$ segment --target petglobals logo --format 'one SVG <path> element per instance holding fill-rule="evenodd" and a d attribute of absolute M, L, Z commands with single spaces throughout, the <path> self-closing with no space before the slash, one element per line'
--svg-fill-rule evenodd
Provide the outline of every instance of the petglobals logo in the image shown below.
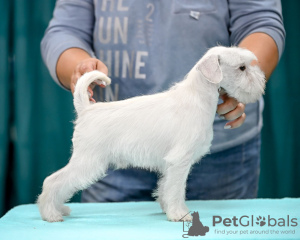
<path fill-rule="evenodd" d="M 192 222 L 183 220 L 183 230 L 184 234 L 182 236 L 183 238 L 187 238 L 190 236 L 194 236 L 192 237 L 199 236 L 205 236 L 208 231 L 209 233 L 209 228 L 208 226 L 204 226 L 202 222 L 200 221 L 200 217 L 198 212 L 194 211 L 191 215 L 192 215 Z M 187 227 L 187 230 L 184 228 Z M 184 216 L 185 217 L 187 214 Z"/>
<path fill-rule="evenodd" d="M 269 237 L 276 235 L 281 235 L 283 240 L 291 236 L 295 237 L 298 236 L 300 232 L 299 218 L 290 215 L 286 215 L 281 217 L 269 215 L 246 215 L 225 217 L 220 215 L 214 215 L 211 217 L 201 218 L 198 211 L 191 212 L 192 221 L 183 221 L 183 238 L 195 237 L 200 238 L 204 238 L 208 235 L 213 236 L 220 235 L 224 235 L 221 237 L 228 239 L 228 237 L 235 235 L 235 236 L 239 235 L 240 236 L 251 235 L 251 238 L 255 238 L 259 239 Z"/>
<path fill-rule="evenodd" d="M 298 218 L 287 215 L 283 217 L 276 217 L 269 215 L 265 216 L 243 215 L 238 217 L 236 216 L 231 217 L 213 216 L 212 221 L 213 233 L 216 235 L 250 235 L 254 236 L 269 235 L 286 235 L 284 236 L 293 235 L 297 235 L 299 230 L 297 227 L 298 225 Z"/>
<path fill-rule="evenodd" d="M 250 216 L 244 215 L 240 217 L 233 216 L 232 218 L 223 218 L 220 216 L 213 216 L 213 227 L 217 226 L 222 225 L 226 227 L 233 227 L 231 226 L 237 227 L 241 226 L 242 227 L 266 226 L 271 227 L 294 227 L 298 226 L 297 218 L 291 218 L 288 214 L 286 217 L 282 218 L 283 217 L 279 218 L 271 217 L 269 214 L 267 217 L 263 216 L 258 216 L 256 217 L 253 215 Z"/>

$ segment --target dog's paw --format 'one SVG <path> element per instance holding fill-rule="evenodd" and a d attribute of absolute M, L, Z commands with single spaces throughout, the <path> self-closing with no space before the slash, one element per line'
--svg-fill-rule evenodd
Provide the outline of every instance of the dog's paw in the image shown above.
<path fill-rule="evenodd" d="M 183 218 L 182 217 L 181 221 L 192 221 L 193 219 L 193 217 L 189 214 L 188 214 Z"/>
<path fill-rule="evenodd" d="M 61 212 L 63 216 L 69 216 L 71 212 L 71 209 L 67 206 L 63 205 L 61 209 Z"/>
<path fill-rule="evenodd" d="M 43 220 L 49 222 L 63 222 L 63 219 L 62 214 L 56 211 L 57 212 L 52 212 L 47 214 L 43 214 L 42 217 Z"/>
<path fill-rule="evenodd" d="M 193 217 L 187 212 L 183 211 L 177 211 L 175 212 L 167 213 L 167 217 L 169 221 L 177 222 L 180 221 L 192 221 Z"/>

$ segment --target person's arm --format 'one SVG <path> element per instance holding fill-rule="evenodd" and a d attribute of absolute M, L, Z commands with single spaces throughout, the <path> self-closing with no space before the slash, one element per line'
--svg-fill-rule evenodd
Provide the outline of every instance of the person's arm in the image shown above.
<path fill-rule="evenodd" d="M 264 33 L 253 33 L 246 37 L 239 45 L 239 47 L 245 48 L 251 51 L 255 54 L 258 59 L 258 62 L 252 64 L 258 64 L 259 66 L 265 74 L 267 79 L 269 78 L 276 66 L 278 61 L 279 56 L 277 47 L 275 41 L 268 35 Z M 227 95 L 222 96 L 224 103 L 220 104 L 217 111 L 219 115 L 223 116 L 223 118 L 229 121 L 225 126 L 232 126 L 229 128 L 237 128 L 243 124 L 246 118 L 246 114 L 244 113 L 245 105 L 241 103 L 238 103 L 236 99 L 228 97 Z"/>
<path fill-rule="evenodd" d="M 265 74 L 267 79 L 268 79 L 275 68 L 284 48 L 285 33 L 282 20 L 280 0 L 246 0 L 242 1 L 238 0 L 228 0 L 230 15 L 229 27 L 230 35 L 230 39 L 233 44 L 247 49 L 253 52 L 258 58 L 258 64 Z M 221 96 L 224 102 L 222 104 L 218 105 L 217 112 L 222 118 L 229 121 L 225 126 L 225 128 L 237 128 L 243 124 L 246 118 L 244 111 L 245 109 L 245 105 L 236 101 L 235 99 L 229 97 L 226 95 Z"/>
<path fill-rule="evenodd" d="M 70 78 L 70 72 L 74 70 L 75 64 L 83 60 L 94 56 L 93 49 L 93 32 L 95 20 L 94 13 L 94 5 L 93 0 L 75 0 L 69 1 L 61 0 L 57 0 L 52 19 L 49 24 L 41 43 L 41 51 L 43 59 L 51 75 L 55 82 L 65 89 L 69 90 L 71 89 Z"/>
<path fill-rule="evenodd" d="M 261 69 L 265 74 L 266 78 L 266 80 L 268 80 L 275 68 L 277 64 L 279 59 L 279 55 L 277 46 L 273 38 L 272 38 L 268 35 L 264 33 L 253 33 L 248 36 L 242 40 L 242 41 L 239 45 L 239 47 L 245 48 L 251 51 L 255 54 L 258 59 L 258 63 L 257 63 Z"/>
<path fill-rule="evenodd" d="M 94 70 L 98 70 L 108 75 L 108 70 L 104 63 L 97 59 L 90 56 L 85 50 L 78 48 L 71 48 L 64 51 L 60 56 L 57 63 L 56 68 L 56 74 L 59 80 L 64 87 L 71 90 L 72 93 L 74 93 L 75 86 L 78 79 L 81 76 L 85 73 Z M 91 88 L 88 89 L 92 97 L 93 93 Z M 94 100 L 91 98 L 90 100 Z"/>

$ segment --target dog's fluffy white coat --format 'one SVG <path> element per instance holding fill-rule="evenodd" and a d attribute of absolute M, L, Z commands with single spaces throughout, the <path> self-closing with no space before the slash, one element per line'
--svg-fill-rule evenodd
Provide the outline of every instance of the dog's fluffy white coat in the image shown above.
<path fill-rule="evenodd" d="M 247 50 L 234 47 L 229 48 L 221 47 L 216 47 L 209 50 L 192 69 L 184 80 L 178 83 L 166 92 L 150 95 L 137 97 L 126 100 L 115 102 L 90 104 L 88 99 L 87 88 L 93 81 L 103 81 L 108 85 L 111 81 L 105 74 L 95 71 L 84 74 L 78 81 L 75 89 L 74 102 L 77 113 L 73 138 L 73 154 L 68 164 L 63 168 L 45 179 L 42 193 L 38 199 L 39 210 L 43 219 L 50 222 L 63 221 L 62 216 L 70 214 L 70 209 L 62 204 L 71 198 L 75 192 L 86 188 L 104 176 L 108 167 L 112 166 L 116 168 L 136 167 L 149 169 L 158 172 L 160 176 L 157 189 L 154 194 L 170 221 L 179 221 L 185 215 L 184 220 L 191 220 L 188 209 L 185 203 L 185 194 L 186 182 L 191 166 L 209 152 L 213 135 L 213 124 L 219 96 L 218 88 L 223 87 L 229 95 L 244 103 L 254 102 L 264 93 L 265 81 L 263 72 L 256 66 L 251 66 L 252 60 L 257 60 L 254 54 Z"/>

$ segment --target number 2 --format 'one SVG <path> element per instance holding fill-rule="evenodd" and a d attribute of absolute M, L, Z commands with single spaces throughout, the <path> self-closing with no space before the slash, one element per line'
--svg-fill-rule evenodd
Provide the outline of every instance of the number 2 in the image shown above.
<path fill-rule="evenodd" d="M 153 13 L 155 8 L 153 3 L 148 3 L 147 6 L 147 8 L 150 8 L 150 10 L 145 19 L 147 20 L 145 21 L 152 22 L 154 21 L 152 20 L 151 17 Z"/>

